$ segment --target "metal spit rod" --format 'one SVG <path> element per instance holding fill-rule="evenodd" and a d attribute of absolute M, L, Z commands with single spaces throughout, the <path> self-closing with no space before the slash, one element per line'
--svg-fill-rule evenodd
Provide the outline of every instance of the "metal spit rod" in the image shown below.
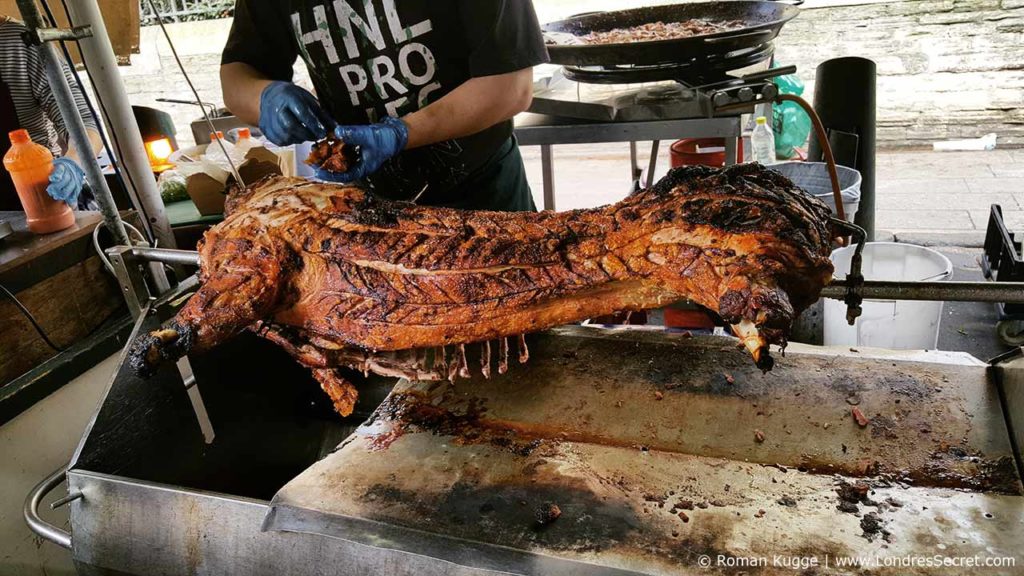
<path fill-rule="evenodd" d="M 1003 283 L 982 281 L 976 282 L 907 282 L 866 280 L 853 290 L 865 299 L 883 300 L 957 301 L 962 302 L 1024 303 L 1024 283 Z M 850 283 L 845 280 L 835 280 L 821 291 L 821 297 L 844 300 L 850 288 Z"/>
<path fill-rule="evenodd" d="M 194 251 L 158 248 L 134 247 L 131 250 L 131 254 L 135 257 L 143 261 L 152 262 L 158 262 L 171 265 L 190 266 L 199 266 L 200 261 L 198 252 Z"/>
<path fill-rule="evenodd" d="M 1024 283 L 970 282 L 902 282 L 865 280 L 855 290 L 862 298 L 882 300 L 907 300 L 1024 303 Z M 176 265 L 199 266 L 199 256 L 197 252 L 191 251 L 135 247 L 131 253 L 140 260 L 161 262 Z M 840 300 L 845 299 L 851 284 L 846 280 L 837 279 L 823 289 L 820 296 Z"/>

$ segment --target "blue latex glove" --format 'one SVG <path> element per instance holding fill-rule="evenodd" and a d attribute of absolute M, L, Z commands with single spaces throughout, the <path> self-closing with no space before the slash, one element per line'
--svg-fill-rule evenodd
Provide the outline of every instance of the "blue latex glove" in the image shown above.
<path fill-rule="evenodd" d="M 348 145 L 358 147 L 358 159 L 355 165 L 350 167 L 348 171 L 341 173 L 316 169 L 315 174 L 316 178 L 327 181 L 345 183 L 360 181 L 373 174 L 388 160 L 400 153 L 405 147 L 408 141 L 408 126 L 398 118 L 388 117 L 378 124 L 355 126 L 337 126 L 334 131 L 334 136 Z"/>
<path fill-rule="evenodd" d="M 334 127 L 335 123 L 321 108 L 315 97 L 307 91 L 289 82 L 274 81 L 261 92 L 259 127 L 265 137 L 278 146 L 286 146 L 303 142 L 319 140 L 327 136 L 328 130 Z"/>
<path fill-rule="evenodd" d="M 67 157 L 60 157 L 53 160 L 53 168 L 50 174 L 47 190 L 48 195 L 55 200 L 65 202 L 73 207 L 77 207 L 78 199 L 84 184 L 84 173 L 77 163 Z"/>

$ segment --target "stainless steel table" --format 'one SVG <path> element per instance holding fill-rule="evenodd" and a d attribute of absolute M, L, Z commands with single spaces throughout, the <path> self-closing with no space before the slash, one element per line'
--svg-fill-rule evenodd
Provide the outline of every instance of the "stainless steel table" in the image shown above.
<path fill-rule="evenodd" d="M 737 139 L 742 136 L 741 116 L 707 118 L 673 119 L 650 121 L 595 121 L 528 113 L 515 117 L 515 134 L 520 146 L 541 146 L 543 180 L 543 209 L 556 210 L 554 182 L 553 145 L 622 142 L 630 142 L 632 178 L 639 181 L 640 169 L 637 163 L 636 142 L 641 141 L 652 141 L 652 151 L 648 169 L 646 186 L 652 185 L 660 141 L 682 138 L 725 138 L 726 165 L 737 163 Z"/>

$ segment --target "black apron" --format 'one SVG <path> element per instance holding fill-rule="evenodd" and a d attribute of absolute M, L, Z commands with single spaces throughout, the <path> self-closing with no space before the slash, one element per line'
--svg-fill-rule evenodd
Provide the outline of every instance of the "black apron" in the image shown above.
<path fill-rule="evenodd" d="M 8 85 L 0 77 L 0 160 L 11 147 L 9 133 L 19 128 L 15 106 Z M 0 169 L 0 211 L 22 211 L 23 209 L 10 175 L 5 169 Z"/>
<path fill-rule="evenodd" d="M 523 161 L 515 136 L 511 136 L 505 142 L 476 172 L 469 175 L 459 186 L 445 194 L 432 194 L 429 188 L 418 203 L 422 205 L 447 207 L 468 210 L 487 210 L 516 212 L 523 211 L 537 211 L 528 182 Z"/>

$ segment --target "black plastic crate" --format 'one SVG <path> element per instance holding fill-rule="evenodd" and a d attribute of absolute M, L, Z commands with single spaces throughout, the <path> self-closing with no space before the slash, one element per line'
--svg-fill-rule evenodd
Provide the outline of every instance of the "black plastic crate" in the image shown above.
<path fill-rule="evenodd" d="M 1019 282 L 1024 281 L 1024 257 L 1022 257 L 1022 242 L 1017 240 L 1014 233 L 1009 232 L 1003 219 L 1001 206 L 993 204 L 991 208 L 982 260 L 981 264 L 986 278 L 998 282 Z M 1024 304 L 1000 304 L 999 308 L 1002 318 L 1024 319 Z"/>

